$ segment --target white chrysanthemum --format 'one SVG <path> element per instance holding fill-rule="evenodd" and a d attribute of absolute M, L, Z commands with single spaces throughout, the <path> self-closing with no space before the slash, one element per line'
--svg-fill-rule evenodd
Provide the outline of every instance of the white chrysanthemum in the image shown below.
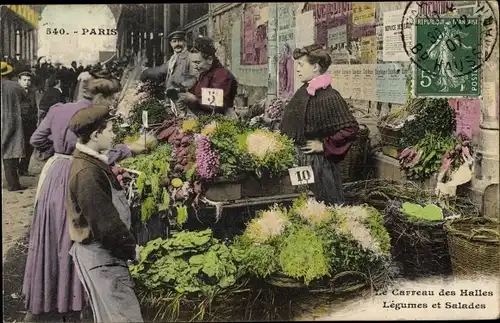
<path fill-rule="evenodd" d="M 377 242 L 374 241 L 369 230 L 365 225 L 356 221 L 350 220 L 348 219 L 346 223 L 349 232 L 352 236 L 364 249 L 371 250 L 375 252 L 377 251 L 379 247 Z"/>
<path fill-rule="evenodd" d="M 366 208 L 362 206 L 358 205 L 354 205 L 356 206 L 341 206 L 337 207 L 337 210 L 342 213 L 348 218 L 346 219 L 351 219 L 359 222 L 363 222 L 367 220 L 369 216 L 369 214 Z"/>
<path fill-rule="evenodd" d="M 279 209 L 273 209 L 266 211 L 262 212 L 260 217 L 251 221 L 248 225 L 246 229 L 246 234 L 252 241 L 260 243 L 266 242 L 269 239 L 281 235 L 289 224 L 290 223 L 283 211 Z"/>
<path fill-rule="evenodd" d="M 261 130 L 257 130 L 247 136 L 247 151 L 251 154 L 261 159 L 263 159 L 267 154 L 272 153 L 279 152 L 282 148 L 282 144 L 277 140 L 276 136 L 270 133 Z"/>
<path fill-rule="evenodd" d="M 336 208 L 337 212 L 343 215 L 343 222 L 344 227 L 361 246 L 366 249 L 376 252 L 380 249 L 379 243 L 373 239 L 370 230 L 366 227 L 365 222 L 368 218 L 369 214 L 366 208 L 362 206 L 341 206 Z"/>
<path fill-rule="evenodd" d="M 303 218 L 313 225 L 319 224 L 331 218 L 330 210 L 323 202 L 319 202 L 312 198 L 309 198 L 303 206 L 297 209 L 297 213 Z"/>

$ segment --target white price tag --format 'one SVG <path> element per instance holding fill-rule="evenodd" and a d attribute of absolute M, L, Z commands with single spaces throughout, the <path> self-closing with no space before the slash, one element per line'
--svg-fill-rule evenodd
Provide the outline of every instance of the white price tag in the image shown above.
<path fill-rule="evenodd" d="M 291 184 L 294 186 L 300 185 L 311 184 L 315 182 L 314 174 L 311 166 L 300 166 L 302 167 L 297 167 L 288 169 L 291 181 Z"/>
<path fill-rule="evenodd" d="M 206 105 L 218 107 L 223 107 L 223 104 L 224 92 L 222 89 L 210 88 L 202 88 L 202 105 Z"/>
<path fill-rule="evenodd" d="M 144 128 L 148 128 L 149 127 L 148 120 L 148 111 L 144 110 L 142 112 L 142 120 L 143 126 Z"/>

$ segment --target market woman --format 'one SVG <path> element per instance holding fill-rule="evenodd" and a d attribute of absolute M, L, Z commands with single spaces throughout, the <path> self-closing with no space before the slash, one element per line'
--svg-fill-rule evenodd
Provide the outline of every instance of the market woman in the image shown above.
<path fill-rule="evenodd" d="M 193 47 L 190 51 L 190 57 L 196 71 L 199 75 L 198 81 L 189 92 L 179 94 L 179 99 L 188 105 L 191 112 L 195 115 L 200 116 L 205 115 L 220 114 L 228 116 L 234 114 L 233 109 L 234 100 L 237 93 L 238 83 L 234 75 L 225 67 L 220 62 L 216 55 L 216 50 L 212 40 L 207 37 L 201 36 L 195 39 Z M 222 106 L 216 106 L 215 103 L 211 105 L 202 104 L 202 98 L 203 88 L 218 89 L 223 91 Z M 211 100 L 215 100 L 214 96 Z"/>
<path fill-rule="evenodd" d="M 41 314 L 53 312 L 66 313 L 81 311 L 84 305 L 84 291 L 76 272 L 69 253 L 72 244 L 69 237 L 66 210 L 66 198 L 68 187 L 68 177 L 72 162 L 71 155 L 75 149 L 77 138 L 68 128 L 71 118 L 79 111 L 96 103 L 107 103 L 111 104 L 113 95 L 119 91 L 119 83 L 113 80 L 106 74 L 94 74 L 93 79 L 87 82 L 85 88 L 85 98 L 74 103 L 58 104 L 52 106 L 48 113 L 32 136 L 30 141 L 33 146 L 42 152 L 53 150 L 55 154 L 46 163 L 40 176 L 36 197 L 33 222 L 31 227 L 29 247 L 23 285 L 23 291 L 28 311 L 26 322 Z M 132 150 L 139 153 L 143 147 L 139 143 L 130 146 L 118 145 L 108 153 L 110 163 L 122 158 L 132 156 Z"/>
<path fill-rule="evenodd" d="M 315 183 L 310 185 L 310 189 L 314 193 L 317 200 L 323 201 L 328 204 L 338 204 L 344 202 L 344 197 L 340 173 L 336 164 L 343 159 L 355 138 L 359 129 L 359 125 L 349 109 L 347 104 L 338 91 L 332 88 L 330 75 L 327 71 L 332 62 L 329 54 L 318 45 L 314 44 L 303 48 L 294 50 L 293 57 L 297 62 L 297 75 L 304 84 L 297 91 L 288 104 L 284 112 L 280 128 L 281 132 L 295 141 L 299 166 L 311 166 L 314 173 Z"/>

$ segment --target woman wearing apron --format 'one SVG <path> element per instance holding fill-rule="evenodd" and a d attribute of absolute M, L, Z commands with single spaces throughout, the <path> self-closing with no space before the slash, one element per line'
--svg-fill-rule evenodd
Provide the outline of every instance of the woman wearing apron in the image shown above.
<path fill-rule="evenodd" d="M 355 138 L 359 128 L 358 123 L 350 111 L 347 104 L 338 91 L 331 87 L 331 77 L 327 71 L 332 62 L 328 53 L 317 44 L 294 50 L 293 56 L 297 63 L 297 74 L 304 85 L 298 89 L 288 104 L 284 112 L 280 127 L 280 131 L 295 141 L 299 166 L 311 166 L 314 174 L 315 183 L 310 185 L 310 189 L 314 193 L 317 200 L 330 204 L 344 203 L 344 197 L 340 173 L 336 164 L 343 159 Z"/>
<path fill-rule="evenodd" d="M 69 123 L 74 114 L 92 104 L 92 100 L 102 102 L 111 102 L 113 94 L 120 90 L 115 82 L 105 79 L 106 75 L 100 75 L 101 79 L 92 80 L 87 84 L 85 98 L 74 103 L 58 104 L 52 106 L 46 116 L 32 136 L 30 142 L 35 148 L 42 152 L 55 152 L 54 156 L 46 162 L 39 179 L 34 210 L 34 215 L 30 231 L 30 238 L 28 254 L 23 283 L 23 292 L 28 312 L 24 320 L 31 321 L 45 313 L 57 312 L 64 314 L 81 311 L 85 303 L 83 288 L 77 276 L 69 253 L 72 243 L 69 237 L 66 210 L 66 198 L 68 187 L 68 176 L 72 161 L 72 153 L 75 148 L 77 138 L 68 128 Z M 133 155 L 126 145 L 119 145 L 109 152 L 110 162 Z"/>
<path fill-rule="evenodd" d="M 101 153 L 112 148 L 113 137 L 112 126 L 109 117 L 109 108 L 105 105 L 95 105 L 77 112 L 70 122 L 70 128 L 78 138 L 69 177 L 69 189 L 67 204 L 70 237 L 74 242 L 70 252 L 75 262 L 79 276 L 87 292 L 94 316 L 94 322 L 143 322 L 141 312 L 127 264 L 128 260 L 136 259 L 136 242 L 130 230 L 131 215 L 124 191 L 112 173 L 107 156 Z"/>

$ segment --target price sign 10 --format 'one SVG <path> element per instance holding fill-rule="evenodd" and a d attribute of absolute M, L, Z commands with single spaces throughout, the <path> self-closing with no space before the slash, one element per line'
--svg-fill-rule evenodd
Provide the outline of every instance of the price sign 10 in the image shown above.
<path fill-rule="evenodd" d="M 315 182 L 314 174 L 311 166 L 300 166 L 302 167 L 297 167 L 288 169 L 291 181 L 292 186 L 311 184 Z"/>

